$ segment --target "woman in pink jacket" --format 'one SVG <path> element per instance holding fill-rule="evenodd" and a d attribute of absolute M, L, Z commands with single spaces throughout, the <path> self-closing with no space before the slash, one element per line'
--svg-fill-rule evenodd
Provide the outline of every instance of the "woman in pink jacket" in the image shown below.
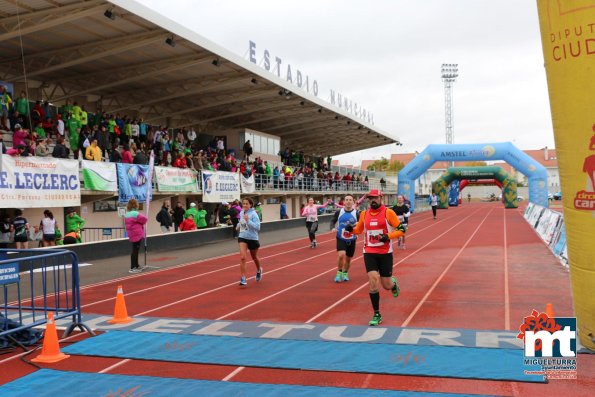
<path fill-rule="evenodd" d="M 125 215 L 125 224 L 127 233 L 129 240 L 132 244 L 131 265 L 130 273 L 138 273 L 142 271 L 138 262 L 138 256 L 141 242 L 145 235 L 144 226 L 147 222 L 147 217 L 142 214 L 138 211 L 139 205 L 136 199 L 131 199 L 126 206 L 127 211 Z"/>

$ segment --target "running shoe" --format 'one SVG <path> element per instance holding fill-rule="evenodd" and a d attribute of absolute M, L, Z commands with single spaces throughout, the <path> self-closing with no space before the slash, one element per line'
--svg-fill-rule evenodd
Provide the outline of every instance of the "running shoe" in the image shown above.
<path fill-rule="evenodd" d="M 340 283 L 342 280 L 342 273 L 341 271 L 337 271 L 337 272 L 336 276 L 334 280 L 336 283 Z"/>
<path fill-rule="evenodd" d="M 129 270 L 129 274 L 130 273 L 134 274 L 139 273 L 143 271 L 139 268 L 137 267 L 136 268 L 132 268 Z"/>
<path fill-rule="evenodd" d="M 400 249 L 401 243 L 401 238 L 398 238 L 397 241 L 397 245 Z"/>
<path fill-rule="evenodd" d="M 240 286 L 243 286 L 247 285 L 247 280 L 245 276 L 242 276 L 239 283 Z"/>
<path fill-rule="evenodd" d="M 392 289 L 391 290 L 392 293 L 395 298 L 399 296 L 400 290 L 399 285 L 398 287 L 397 281 L 395 277 L 391 277 L 391 281 L 392 281 L 394 285 Z"/>
<path fill-rule="evenodd" d="M 314 248 L 314 242 L 311 242 L 310 247 L 310 248 Z"/>
<path fill-rule="evenodd" d="M 257 282 L 260 282 L 262 278 L 263 271 L 262 267 L 257 271 L 255 279 Z"/>
<path fill-rule="evenodd" d="M 315 240 L 311 243 L 313 244 L 313 248 L 315 248 L 317 245 L 317 241 Z"/>
<path fill-rule="evenodd" d="M 381 322 L 382 324 L 382 317 L 380 313 L 375 313 L 373 317 L 369 322 L 369 326 L 378 326 Z"/>
<path fill-rule="evenodd" d="M 349 277 L 347 272 L 343 272 L 342 274 L 342 278 L 344 282 L 349 281 Z"/>

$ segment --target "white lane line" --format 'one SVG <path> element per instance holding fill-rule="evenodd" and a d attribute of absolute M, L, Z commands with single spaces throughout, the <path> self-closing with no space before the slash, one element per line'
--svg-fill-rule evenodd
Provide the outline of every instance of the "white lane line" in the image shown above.
<path fill-rule="evenodd" d="M 406 327 L 410 322 L 415 315 L 419 311 L 421 307 L 427 300 L 430 295 L 434 290 L 446 274 L 477 233 L 487 218 L 493 210 L 492 208 L 480 223 L 472 234 L 450 262 L 434 283 L 426 293 L 404 322 L 402 323 L 401 327 Z"/>

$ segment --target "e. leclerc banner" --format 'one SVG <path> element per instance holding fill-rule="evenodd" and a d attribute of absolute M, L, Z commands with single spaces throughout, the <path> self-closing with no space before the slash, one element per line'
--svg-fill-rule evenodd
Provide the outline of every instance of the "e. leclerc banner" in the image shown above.
<path fill-rule="evenodd" d="M 151 180 L 149 178 L 149 166 L 147 165 L 117 163 L 118 189 L 119 202 L 123 203 L 127 203 L 130 199 L 135 198 L 140 203 L 145 203 L 152 189 L 148 189 L 147 184 L 151 184 Z"/>
<path fill-rule="evenodd" d="M 13 157 L 6 155 L 1 155 L 2 168 L 0 174 L 0 203 L 3 208 L 41 208 L 79 206 L 81 201 L 78 161 L 38 157 Z"/>
<path fill-rule="evenodd" d="M 595 245 L 593 239 L 595 228 L 595 27 L 595 2 L 591 0 L 569 0 L 559 1 L 537 0 L 542 42 L 548 85 L 552 117 L 563 199 L 569 262 L 575 311 L 581 344 L 595 351 L 595 300 L 592 295 L 595 290 Z"/>
<path fill-rule="evenodd" d="M 224 201 L 229 202 L 240 198 L 240 185 L 239 174 L 235 173 L 218 171 L 205 171 L 203 170 L 201 174 L 202 175 L 203 195 L 203 202 L 220 203 Z"/>
<path fill-rule="evenodd" d="M 118 191 L 116 169 L 116 163 L 95 161 L 83 160 L 82 163 L 82 171 L 84 186 L 86 189 L 100 191 L 109 191 L 113 192 Z"/>
<path fill-rule="evenodd" d="M 191 169 L 187 169 L 172 167 L 155 167 L 155 174 L 158 190 L 162 192 L 192 192 L 197 193 L 199 192 L 197 180 L 197 172 Z"/>

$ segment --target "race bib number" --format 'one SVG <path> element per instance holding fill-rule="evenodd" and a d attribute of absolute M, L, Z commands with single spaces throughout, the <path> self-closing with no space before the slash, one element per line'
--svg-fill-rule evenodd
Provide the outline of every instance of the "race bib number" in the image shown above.
<path fill-rule="evenodd" d="M 240 231 L 248 231 L 248 225 L 246 221 L 245 220 L 241 220 L 243 221 L 240 221 L 239 226 L 240 224 Z"/>
<path fill-rule="evenodd" d="M 344 229 L 343 229 L 341 234 L 341 238 L 347 240 L 352 239 L 354 237 L 353 233 L 349 232 Z"/>
<path fill-rule="evenodd" d="M 316 217 L 313 215 L 308 215 L 306 219 L 307 222 L 314 222 L 316 221 Z"/>
<path fill-rule="evenodd" d="M 403 216 L 405 215 L 398 215 L 398 218 L 401 223 L 403 223 L 405 217 Z"/>
<path fill-rule="evenodd" d="M 383 246 L 385 243 L 381 241 L 380 242 L 380 237 L 383 232 L 382 230 L 369 230 L 366 235 L 367 241 L 367 245 L 371 247 L 379 246 Z"/>

